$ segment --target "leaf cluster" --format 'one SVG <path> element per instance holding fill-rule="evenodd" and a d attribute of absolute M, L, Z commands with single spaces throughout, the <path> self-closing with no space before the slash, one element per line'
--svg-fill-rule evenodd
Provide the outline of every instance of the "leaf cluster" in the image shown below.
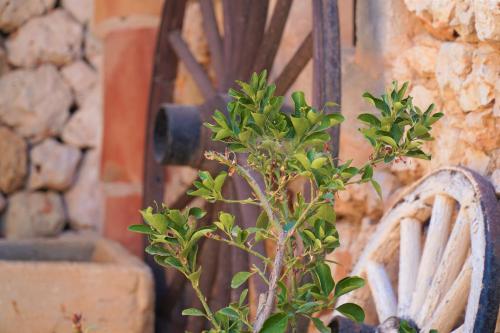
<path fill-rule="evenodd" d="M 364 311 L 355 304 L 348 303 L 335 307 L 338 297 L 365 285 L 361 278 L 353 276 L 334 282 L 327 256 L 340 245 L 334 206 L 337 193 L 352 184 L 371 183 L 380 195 L 381 187 L 373 178 L 373 170 L 378 162 L 389 162 L 406 156 L 429 159 L 429 155 L 422 150 L 423 142 L 433 139 L 429 133 L 432 124 L 442 116 L 430 107 L 424 112 L 414 106 L 411 97 L 405 95 L 408 83 L 399 88 L 395 82 L 391 91 L 377 99 L 367 92 L 364 96 L 376 107 L 377 114 L 366 113 L 358 117 L 367 126 L 360 130 L 374 148 L 372 159 L 360 167 L 353 166 L 351 161 L 340 161 L 333 158 L 329 145 L 331 128 L 340 124 L 344 119 L 342 115 L 310 106 L 301 92 L 292 93 L 293 108 L 288 109 L 283 104 L 283 96 L 274 96 L 275 85 L 268 85 L 265 71 L 254 75 L 249 82 L 238 82 L 241 89 L 228 91 L 231 99 L 224 112 L 215 110 L 212 123 L 205 124 L 211 131 L 213 140 L 224 142 L 228 146 L 224 153 L 206 151 L 205 158 L 219 162 L 225 170 L 215 175 L 202 170 L 188 194 L 213 202 L 259 206 L 261 212 L 254 225 L 243 229 L 234 216 L 220 210 L 217 221 L 201 227 L 198 222 L 205 214 L 199 207 L 182 211 L 169 209 L 164 206 L 154 212 L 150 207 L 141 212 L 146 224 L 130 226 L 130 230 L 148 235 L 150 243 L 146 250 L 161 265 L 181 271 L 191 283 L 202 305 L 202 309 L 186 309 L 183 315 L 204 316 L 212 325 L 210 332 L 264 332 L 283 333 L 289 329 L 296 330 L 298 317 L 308 318 L 321 333 L 331 331 L 315 316 L 318 312 L 335 309 L 355 321 L 364 321 Z M 261 279 L 270 289 L 262 295 L 255 318 L 250 315 L 247 297 L 249 290 L 244 288 L 238 301 L 220 309 L 211 310 L 199 288 L 199 281 L 202 271 L 196 260 L 199 242 L 204 237 L 226 243 L 259 258 L 262 265 L 254 265 L 249 270 L 236 273 L 231 279 L 231 288 L 240 288 L 250 279 Z M 246 199 L 225 198 L 222 190 L 226 181 L 235 174 L 247 182 L 252 194 Z M 263 241 L 274 243 L 277 252 L 273 255 L 267 256 L 255 250 L 255 244 Z M 308 194 L 295 193 L 291 196 L 289 187 L 296 182 L 303 182 L 308 188 Z M 247 162 L 239 162 L 237 153 L 245 153 Z"/>

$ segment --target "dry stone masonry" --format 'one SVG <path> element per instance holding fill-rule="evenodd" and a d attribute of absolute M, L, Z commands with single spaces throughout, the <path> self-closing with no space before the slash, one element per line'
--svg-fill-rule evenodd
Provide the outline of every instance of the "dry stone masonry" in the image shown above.
<path fill-rule="evenodd" d="M 58 235 L 64 228 L 100 230 L 101 216 L 101 196 L 98 175 L 100 162 L 102 119 L 101 87 L 99 73 L 102 56 L 100 40 L 95 37 L 89 24 L 93 5 L 93 0 L 0 0 L 0 30 L 3 36 L 0 40 L 0 236 L 15 238 L 49 237 Z"/>

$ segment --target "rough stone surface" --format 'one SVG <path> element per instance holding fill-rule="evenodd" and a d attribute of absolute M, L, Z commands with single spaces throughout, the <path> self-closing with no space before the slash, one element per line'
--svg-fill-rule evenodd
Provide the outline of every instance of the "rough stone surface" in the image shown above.
<path fill-rule="evenodd" d="M 15 260 L 0 260 L 0 294 L 2 298 L 0 305 L 0 332 L 65 333 L 73 331 L 70 317 L 77 312 L 82 314 L 85 326 L 93 333 L 125 332 L 130 333 L 153 333 L 154 292 L 152 276 L 147 266 L 115 243 L 103 240 L 89 240 L 75 236 L 67 236 L 56 240 L 48 239 L 40 240 L 0 242 L 0 259 L 7 255 Z M 22 253 L 28 251 L 42 253 L 44 261 L 23 260 Z M 55 257 L 54 251 L 43 253 L 43 248 L 56 249 L 66 257 L 66 261 L 48 261 L 47 257 Z M 89 258 L 82 258 L 82 252 L 89 252 Z"/>
<path fill-rule="evenodd" d="M 5 49 L 3 45 L 3 41 L 0 41 L 0 76 L 2 76 L 9 71 L 10 68 L 9 67 L 6 50 Z"/>
<path fill-rule="evenodd" d="M 481 40 L 485 40 L 500 41 L 500 6 L 497 0 L 473 0 L 474 5 L 475 17 L 475 26 L 477 33 L 478 38 Z"/>
<path fill-rule="evenodd" d="M 64 142 L 80 148 L 95 148 L 101 146 L 102 134 L 102 105 L 101 86 L 95 86 L 89 94 L 85 98 L 80 109 L 73 114 L 65 126 L 62 132 L 62 138 Z"/>
<path fill-rule="evenodd" d="M 0 78 L 0 120 L 10 126 L 15 128 L 17 132 L 28 138 L 36 141 L 59 133 L 69 115 L 69 109 L 73 101 L 71 90 L 53 65 L 44 65 L 33 71 L 27 70 L 18 70 L 12 71 Z"/>
<path fill-rule="evenodd" d="M 474 50 L 472 60 L 472 70 L 464 81 L 459 94 L 459 103 L 461 108 L 465 111 L 472 111 L 489 104 L 492 102 L 495 96 L 495 85 L 500 79 L 500 61 L 499 50 L 487 45 L 482 45 Z"/>
<path fill-rule="evenodd" d="M 93 7 L 93 0 L 62 0 L 62 6 L 74 16 L 80 23 L 85 24 L 89 21 L 92 15 Z"/>
<path fill-rule="evenodd" d="M 65 218 L 65 213 L 62 198 L 58 193 L 52 192 L 32 192 L 25 191 L 15 193 L 9 197 L 9 204 L 4 217 L 4 231 L 5 237 L 14 239 L 53 236 L 57 235 L 64 228 Z"/>
<path fill-rule="evenodd" d="M 18 135 L 6 127 L 0 125 L 0 191 L 6 193 L 11 193 L 22 186 L 27 172 L 27 146 L 24 140 Z"/>
<path fill-rule="evenodd" d="M 0 30 L 7 32 L 11 32 L 20 26 L 30 18 L 42 14 L 53 7 L 56 1 L 57 0 L 0 0 Z"/>
<path fill-rule="evenodd" d="M 451 43 L 443 43 L 439 51 L 438 58 L 436 65 L 436 77 L 441 93 L 444 98 L 455 98 L 456 94 L 460 91 L 461 87 L 472 67 L 472 60 L 473 46 L 469 44 L 449 42 Z"/>
<path fill-rule="evenodd" d="M 100 70 L 102 63 L 102 58 L 103 50 L 102 42 L 89 30 L 85 31 L 84 44 L 84 53 L 85 57 L 92 65 L 95 69 Z"/>
<path fill-rule="evenodd" d="M 41 63 L 52 63 L 58 66 L 61 66 L 69 63 L 75 59 L 80 57 L 83 34 L 83 29 L 81 25 L 73 19 L 69 13 L 61 9 L 57 9 L 44 16 L 32 19 L 27 24 L 20 28 L 17 33 L 10 36 L 6 43 L 9 59 L 12 64 L 23 67 L 34 67 Z"/>
<path fill-rule="evenodd" d="M 70 85 L 75 95 L 78 104 L 81 106 L 86 96 L 94 85 L 97 83 L 97 73 L 85 62 L 80 60 L 64 67 L 61 71 L 62 75 L 67 83 Z"/>
<path fill-rule="evenodd" d="M 31 159 L 30 174 L 28 185 L 30 189 L 46 188 L 61 191 L 67 189 L 73 182 L 76 169 L 81 157 L 81 153 L 79 149 L 66 145 L 60 143 L 53 139 L 47 139 L 34 147 L 31 151 L 30 155 Z"/>
<path fill-rule="evenodd" d="M 64 195 L 66 206 L 68 211 L 69 223 L 73 229 L 97 229 L 101 220 L 102 210 L 101 204 L 103 198 L 99 180 L 99 163 L 100 157 L 98 151 L 92 150 L 87 152 L 84 158 L 77 177 L 72 187 Z"/>

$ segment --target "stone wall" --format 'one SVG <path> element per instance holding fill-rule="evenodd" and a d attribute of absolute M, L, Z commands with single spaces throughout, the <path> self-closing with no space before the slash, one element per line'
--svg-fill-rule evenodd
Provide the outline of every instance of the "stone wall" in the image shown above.
<path fill-rule="evenodd" d="M 101 44 L 91 31 L 89 22 L 92 14 L 92 0 L 0 0 L 0 30 L 3 36 L 0 42 L 0 210 L 2 233 L 6 238 L 19 238 L 56 235 L 65 229 L 99 229 L 101 218 L 101 195 L 98 177 L 102 126 L 101 88 L 99 72 L 101 65 Z"/>

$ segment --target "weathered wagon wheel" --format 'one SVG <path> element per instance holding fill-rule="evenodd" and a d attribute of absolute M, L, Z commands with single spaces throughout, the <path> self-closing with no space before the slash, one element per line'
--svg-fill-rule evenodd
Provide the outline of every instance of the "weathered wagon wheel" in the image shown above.
<path fill-rule="evenodd" d="M 496 238 L 500 235 L 500 217 L 498 204 L 492 186 L 480 176 L 464 168 L 450 167 L 435 172 L 416 183 L 386 214 L 362 253 L 352 273 L 366 278 L 367 286 L 340 299 L 339 303 L 354 302 L 366 307 L 368 313 L 376 314 L 376 318 L 366 318 L 370 324 L 379 324 L 394 316 L 408 321 L 427 333 L 431 329 L 437 329 L 439 333 L 458 332 L 494 333 L 500 297 L 500 286 L 498 276 L 500 272 L 500 244 Z"/>
<path fill-rule="evenodd" d="M 247 80 L 252 72 L 266 69 L 270 72 L 277 53 L 293 0 L 277 0 L 270 20 L 266 23 L 269 0 L 222 0 L 224 35 L 219 32 L 212 0 L 199 0 L 202 12 L 203 24 L 216 78 L 212 80 L 201 65 L 197 62 L 181 34 L 187 0 L 165 1 L 155 59 L 148 115 L 147 144 L 145 157 L 144 206 L 162 201 L 164 190 L 164 165 L 189 165 L 196 168 L 213 170 L 214 166 L 206 163 L 201 156 L 204 150 L 219 148 L 210 141 L 208 132 L 200 124 L 210 116 L 215 109 L 225 110 L 226 92 L 236 79 Z M 276 77 L 277 94 L 285 94 L 309 61 L 313 59 L 313 105 L 322 106 L 328 101 L 340 102 L 340 54 L 337 4 L 335 0 L 312 0 L 314 28 L 303 41 L 281 73 Z M 227 287 L 233 274 L 256 263 L 244 253 L 208 240 L 203 243 L 199 258 L 204 269 L 200 286 L 209 297 L 209 303 L 216 308 L 226 304 L 238 294 Z M 157 290 L 157 322 L 170 321 L 170 330 L 183 332 L 185 328 L 193 332 L 200 332 L 204 325 L 202 321 L 190 318 L 187 324 L 181 321 L 179 309 L 197 305 L 188 288 L 184 289 L 184 278 L 171 272 L 167 273 L 167 284 L 163 272 L 156 264 L 151 263 L 154 272 Z M 182 62 L 196 83 L 205 100 L 200 106 L 184 106 L 172 104 L 178 59 Z M 253 208 L 219 207 L 236 215 L 236 220 L 244 226 L 254 222 L 258 212 Z M 249 192 L 235 176 L 224 188 L 228 196 L 232 195 L 236 198 L 248 198 Z M 332 131 L 332 152 L 337 157 L 339 132 L 338 127 Z M 250 286 L 250 298 L 254 300 L 265 287 L 252 282 Z M 182 196 L 172 207 L 181 208 L 190 203 L 190 197 Z M 213 206 L 209 204 L 206 220 L 212 219 Z M 265 252 L 262 244 L 258 251 Z"/>

